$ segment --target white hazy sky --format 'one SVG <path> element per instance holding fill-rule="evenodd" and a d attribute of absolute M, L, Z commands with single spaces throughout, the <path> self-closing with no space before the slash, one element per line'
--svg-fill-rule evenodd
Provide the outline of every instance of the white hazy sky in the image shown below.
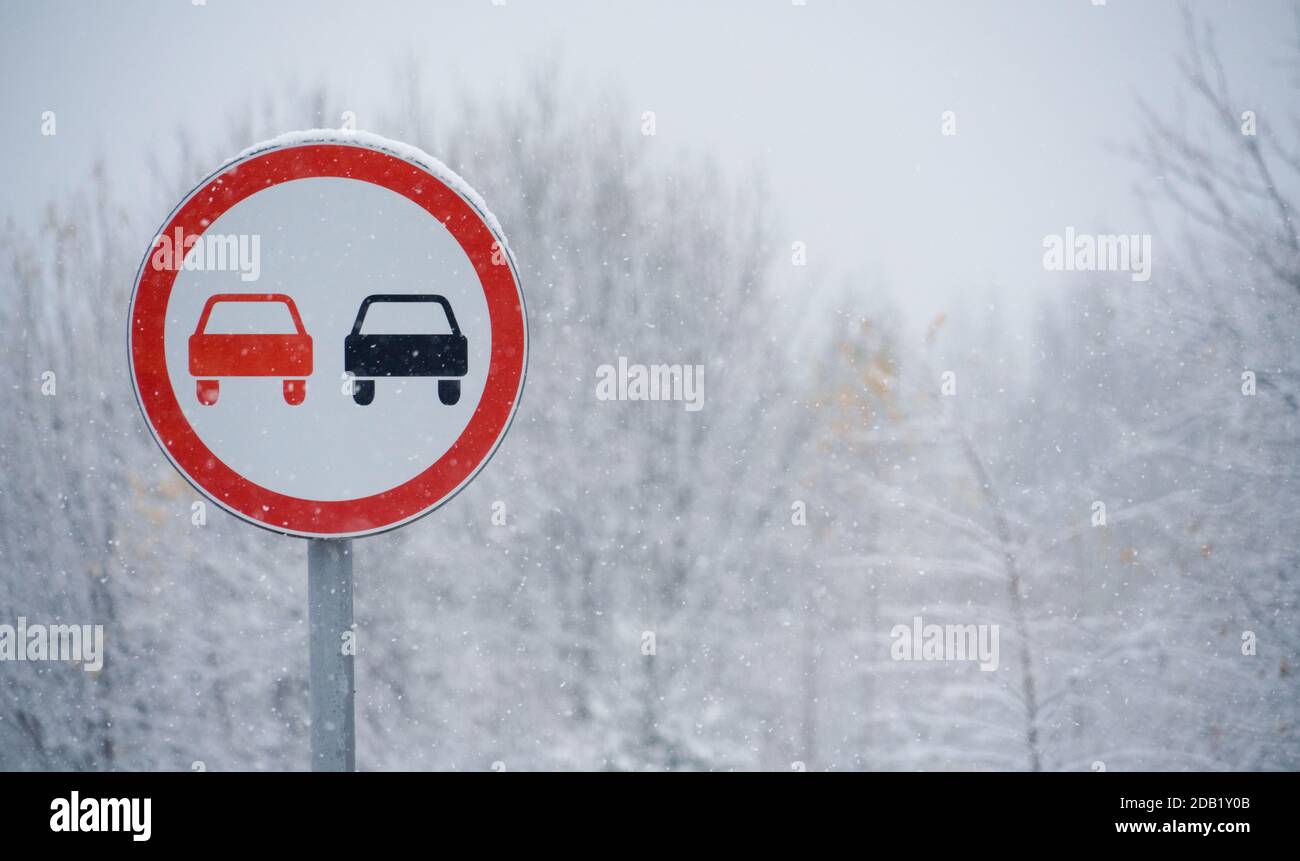
<path fill-rule="evenodd" d="M 1050 286 L 1041 267 L 1041 237 L 1072 225 L 1083 232 L 1149 232 L 1132 190 L 1133 167 L 1107 151 L 1107 144 L 1133 140 L 1136 96 L 1173 107 L 1176 53 L 1183 47 L 1179 5 L 1161 0 L 1039 0 L 902 2 L 751 0 L 747 2 L 565 2 L 554 0 L 330 3 L 221 0 L 93 3 L 0 1 L 0 72 L 5 102 L 0 115 L 0 214 L 30 224 L 45 201 L 87 180 L 93 158 L 101 155 L 129 189 L 144 179 L 146 154 L 168 155 L 181 128 L 194 138 L 227 139 L 223 126 L 245 106 L 285 91 L 286 82 L 326 83 L 363 128 L 389 104 L 395 71 L 405 57 L 419 60 L 431 96 L 453 102 L 464 88 L 485 96 L 518 88 L 539 59 L 559 56 L 572 79 L 617 85 L 627 97 L 628 115 L 609 118 L 638 126 L 641 109 L 658 113 L 657 148 L 710 149 L 741 173 L 758 164 L 766 171 L 788 238 L 808 241 L 811 263 L 827 272 L 866 273 L 897 291 L 918 319 L 982 289 L 1005 303 Z M 1264 126 L 1295 96 L 1288 47 L 1297 41 L 1292 5 L 1268 0 L 1191 3 L 1194 12 L 1215 23 L 1242 108 L 1256 110 Z M 58 136 L 39 134 L 44 110 L 57 111 Z M 940 114 L 957 112 L 958 135 L 940 135 Z M 166 213 L 140 213 L 151 223 Z"/>

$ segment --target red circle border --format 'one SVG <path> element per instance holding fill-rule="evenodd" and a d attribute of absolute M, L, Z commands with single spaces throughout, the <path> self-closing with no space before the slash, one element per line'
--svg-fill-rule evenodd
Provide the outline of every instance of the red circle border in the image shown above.
<path fill-rule="evenodd" d="M 187 479 L 212 500 L 238 516 L 270 530 L 307 537 L 358 537 L 397 527 L 437 508 L 467 483 L 492 454 L 509 425 L 520 396 L 526 366 L 527 332 L 522 292 L 503 237 L 499 237 L 478 210 L 445 181 L 421 165 L 362 143 L 310 143 L 286 145 L 255 153 L 222 169 L 193 191 L 157 234 L 171 236 L 178 227 L 187 235 L 199 235 L 235 204 L 270 186 L 298 179 L 323 177 L 355 179 L 375 184 L 402 195 L 424 209 L 450 231 L 470 260 L 485 292 L 493 340 L 484 392 L 465 430 L 441 458 L 421 473 L 398 486 L 361 499 L 332 501 L 301 499 L 264 488 L 230 469 L 203 443 L 184 416 L 167 372 L 165 354 L 165 315 L 177 270 L 149 267 L 152 245 L 142 264 L 133 295 L 130 320 L 130 354 L 134 382 L 140 405 L 159 445 Z"/>

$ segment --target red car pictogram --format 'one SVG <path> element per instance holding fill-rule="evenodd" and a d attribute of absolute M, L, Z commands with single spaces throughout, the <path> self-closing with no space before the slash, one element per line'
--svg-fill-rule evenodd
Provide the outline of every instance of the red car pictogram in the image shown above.
<path fill-rule="evenodd" d="M 286 294 L 217 294 L 209 298 L 204 307 L 194 333 L 189 339 L 189 371 L 196 378 L 196 393 L 200 404 L 212 405 L 217 402 L 220 390 L 218 377 L 283 377 L 283 398 L 291 405 L 301 405 L 306 395 L 306 377 L 311 375 L 313 367 L 312 337 L 306 332 L 294 301 Z M 205 329 L 214 306 L 226 302 L 256 302 L 281 303 L 288 307 L 296 333 L 206 333 Z"/>

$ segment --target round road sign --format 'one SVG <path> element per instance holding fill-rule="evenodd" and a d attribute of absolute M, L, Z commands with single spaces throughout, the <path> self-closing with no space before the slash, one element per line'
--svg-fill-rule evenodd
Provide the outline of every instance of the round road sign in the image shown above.
<path fill-rule="evenodd" d="M 527 321 L 518 273 L 499 225 L 475 192 L 446 167 L 418 150 L 368 134 L 342 131 L 293 133 L 252 148 L 219 169 L 183 199 L 156 235 L 137 275 L 130 308 L 129 361 L 138 402 L 156 441 L 179 472 L 211 500 L 243 519 L 278 532 L 307 537 L 355 537 L 401 526 L 440 506 L 473 479 L 501 442 L 520 399 L 527 361 Z"/>

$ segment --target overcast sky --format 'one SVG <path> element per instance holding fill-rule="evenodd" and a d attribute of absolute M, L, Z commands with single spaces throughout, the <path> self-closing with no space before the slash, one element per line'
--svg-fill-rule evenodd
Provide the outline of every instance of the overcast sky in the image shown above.
<path fill-rule="evenodd" d="M 1132 190 L 1133 168 L 1105 146 L 1134 139 L 1136 96 L 1171 105 L 1182 32 L 1178 4 L 1161 0 L 1044 0 L 901 2 L 750 0 L 746 2 L 639 2 L 532 0 L 333 4 L 301 2 L 19 2 L 0 0 L 0 78 L 5 82 L 0 124 L 0 214 L 29 224 L 44 202 L 87 180 L 93 158 L 103 156 L 129 189 L 143 180 L 147 152 L 168 153 L 179 130 L 224 141 L 223 125 L 251 100 L 283 93 L 287 82 L 326 83 L 364 127 L 387 106 L 400 59 L 419 58 L 432 96 L 451 101 L 465 88 L 482 95 L 517 89 L 540 58 L 559 56 L 572 79 L 617 84 L 628 98 L 629 114 L 610 118 L 638 127 L 641 109 L 657 113 L 656 147 L 710 150 L 740 173 L 757 164 L 765 170 L 790 239 L 809 242 L 810 262 L 829 272 L 865 273 L 896 290 L 917 319 L 976 289 L 1012 302 L 1051 285 L 1041 267 L 1041 237 L 1072 225 L 1084 232 L 1148 232 Z M 1295 96 L 1288 48 L 1297 38 L 1291 3 L 1193 2 L 1194 11 L 1217 23 L 1235 93 L 1264 123 Z M 41 112 L 57 111 L 58 136 L 41 136 Z M 956 111 L 957 136 L 940 135 L 941 113 Z"/>

